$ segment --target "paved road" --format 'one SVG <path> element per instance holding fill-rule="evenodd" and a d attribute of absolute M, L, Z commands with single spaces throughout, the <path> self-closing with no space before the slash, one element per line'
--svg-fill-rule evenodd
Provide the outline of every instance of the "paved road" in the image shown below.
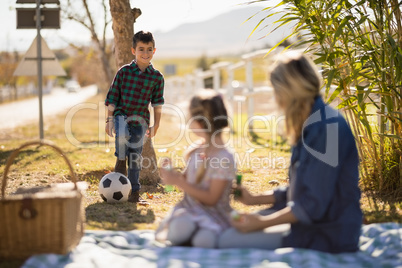
<path fill-rule="evenodd" d="M 97 94 L 97 87 L 93 84 L 92 86 L 84 87 L 77 93 L 68 93 L 66 89 L 58 88 L 53 89 L 51 94 L 43 96 L 43 112 L 44 120 L 48 117 L 66 111 L 76 105 L 84 102 L 89 98 Z M 39 124 L 39 101 L 37 97 L 30 99 L 0 105 L 0 113 L 1 117 L 0 124 L 0 129 L 10 129 L 27 123 L 36 122 Z"/>

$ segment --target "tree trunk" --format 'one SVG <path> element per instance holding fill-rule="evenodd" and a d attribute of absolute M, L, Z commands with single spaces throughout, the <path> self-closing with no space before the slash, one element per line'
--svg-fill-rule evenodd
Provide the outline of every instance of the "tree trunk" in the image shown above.
<path fill-rule="evenodd" d="M 134 58 L 131 52 L 132 43 L 132 39 L 134 34 L 134 24 L 135 20 L 139 15 L 134 14 L 137 10 L 137 14 L 141 14 L 140 10 L 135 8 L 131 9 L 129 0 L 109 0 L 110 8 L 113 22 L 112 27 L 114 34 L 114 45 L 115 61 L 118 68 L 125 64 L 130 63 Z"/>
<path fill-rule="evenodd" d="M 134 34 L 134 23 L 136 19 L 142 12 L 136 8 L 131 9 L 129 0 L 109 0 L 111 14 L 113 23 L 112 27 L 114 34 L 114 49 L 116 66 L 119 68 L 124 65 L 130 63 L 134 58 L 131 52 L 132 42 L 132 38 Z M 142 155 L 144 160 L 143 163 L 143 168 L 140 174 L 140 183 L 143 185 L 156 185 L 160 180 L 159 172 L 157 166 L 156 156 L 152 144 L 152 140 L 145 137 L 143 151 Z"/>

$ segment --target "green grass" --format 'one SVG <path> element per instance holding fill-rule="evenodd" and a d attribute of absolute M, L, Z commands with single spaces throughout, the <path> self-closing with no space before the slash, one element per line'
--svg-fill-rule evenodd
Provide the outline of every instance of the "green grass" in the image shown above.
<path fill-rule="evenodd" d="M 141 196 L 152 204 L 148 207 L 138 206 L 130 203 L 118 204 L 107 204 L 102 201 L 97 191 L 99 180 L 108 172 L 112 170 L 115 162 L 113 138 L 109 138 L 104 131 L 104 120 L 98 110 L 87 109 L 77 112 L 71 120 L 72 133 L 66 133 L 65 129 L 66 115 L 62 114 L 45 122 L 45 138 L 52 141 L 63 150 L 73 166 L 79 180 L 85 181 L 90 185 L 85 194 L 86 220 L 86 229 L 124 230 L 143 229 L 155 229 L 161 220 L 174 205 L 182 198 L 183 194 L 177 190 L 166 193 L 161 185 L 155 186 L 143 185 Z M 264 120 L 254 122 L 254 133 L 248 133 L 247 128 L 242 127 L 247 120 L 247 116 L 235 114 L 233 118 L 234 126 L 234 132 L 225 132 L 225 138 L 236 151 L 239 172 L 243 174 L 242 184 L 253 193 L 259 193 L 275 188 L 269 181 L 276 180 L 282 185 L 286 185 L 290 153 L 290 147 L 279 137 L 274 135 Z M 44 147 L 38 148 L 34 146 L 22 151 L 12 165 L 8 177 L 6 193 L 9 194 L 19 187 L 43 186 L 55 182 L 66 182 L 70 177 L 69 171 L 62 157 L 49 148 Z M 176 119 L 164 114 L 158 133 L 154 139 L 154 145 L 157 158 L 167 156 L 176 158 L 176 166 L 183 169 L 184 163 L 181 159 L 189 144 L 186 138 L 179 138 Z M 374 201 L 364 192 L 361 204 L 367 223 L 382 222 L 386 221 L 401 222 L 402 205 L 391 200 L 386 201 L 378 199 Z M 0 134 L 0 174 L 4 173 L 5 164 L 11 152 L 25 142 L 38 139 L 38 128 L 36 124 L 30 124 L 16 129 L 4 131 Z M 245 206 L 232 200 L 232 206 L 236 209 L 249 212 L 264 208 L 262 206 Z M 97 104 L 104 96 L 96 96 L 88 101 Z M 0 264 L 0 267 L 16 267 L 7 262 L 10 266 Z M 147 198 L 147 193 L 154 195 L 152 199 Z M 195 138 L 191 134 L 187 136 Z"/>

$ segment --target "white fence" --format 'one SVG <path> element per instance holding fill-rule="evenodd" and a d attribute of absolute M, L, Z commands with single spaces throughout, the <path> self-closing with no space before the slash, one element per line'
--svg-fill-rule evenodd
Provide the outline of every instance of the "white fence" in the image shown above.
<path fill-rule="evenodd" d="M 14 87 L 9 85 L 3 86 L 5 87 L 0 87 L 0 103 L 7 101 L 14 101 L 19 100 L 19 99 L 28 97 L 35 96 L 38 94 L 38 90 L 36 85 L 35 84 L 31 82 L 31 83 L 25 85 Z M 53 88 L 54 80 L 49 80 L 46 85 L 46 86 L 43 87 L 43 94 L 47 94 L 51 92 L 52 88 Z"/>
<path fill-rule="evenodd" d="M 36 94 L 36 88 L 34 84 L 30 82 L 30 84 L 22 86 L 16 87 L 17 88 L 7 85 L 5 86 L 0 88 L 0 103 L 4 102 L 5 101 L 11 101 L 24 97 L 31 96 Z"/>
<path fill-rule="evenodd" d="M 187 101 L 197 91 L 205 88 L 204 81 L 208 78 L 212 78 L 213 89 L 223 94 L 230 103 L 242 103 L 246 104 L 248 118 L 253 118 L 255 111 L 255 99 L 257 96 L 266 95 L 268 100 L 270 93 L 272 96 L 272 88 L 268 86 L 256 86 L 253 77 L 253 65 L 255 60 L 265 58 L 268 62 L 272 57 L 274 55 L 281 51 L 278 49 L 274 50 L 267 57 L 268 49 L 264 49 L 243 55 L 240 61 L 235 63 L 227 62 L 219 62 L 212 65 L 209 70 L 204 71 L 200 70 L 196 70 L 193 74 L 189 74 L 184 77 L 176 76 L 167 78 L 165 84 L 167 98 L 170 103 L 177 103 L 183 101 Z M 245 72 L 245 81 L 241 81 L 244 86 L 237 86 L 240 84 L 235 77 L 235 71 L 243 68 Z M 221 72 L 227 72 L 227 81 L 222 88 Z M 249 128 L 252 128 L 252 121 L 250 121 Z"/>
<path fill-rule="evenodd" d="M 208 78 L 212 78 L 213 89 L 223 94 L 232 105 L 240 103 L 247 107 L 247 114 L 248 118 L 253 118 L 255 114 L 256 100 L 260 102 L 272 100 L 273 95 L 272 88 L 268 86 L 256 86 L 253 77 L 253 65 L 255 60 L 265 58 L 268 65 L 273 57 L 281 52 L 283 48 L 276 48 L 267 55 L 269 49 L 260 50 L 243 55 L 240 61 L 235 63 L 227 62 L 219 62 L 212 65 L 209 70 L 204 71 L 200 70 L 196 70 L 193 74 L 189 74 L 184 77 L 177 76 L 166 79 L 166 90 L 171 92 L 170 97 L 170 103 L 176 103 L 183 101 L 188 101 L 191 96 L 198 90 L 205 88 L 204 80 Z M 245 81 L 241 81 L 245 86 L 238 86 L 239 82 L 236 80 L 235 71 L 244 68 L 245 74 Z M 222 88 L 221 72 L 227 72 L 227 83 Z M 333 84 L 328 93 L 330 94 L 337 88 Z M 253 120 L 249 120 L 249 129 L 253 128 Z M 374 99 L 378 99 L 378 95 L 374 93 L 370 95 Z M 356 93 L 356 88 L 350 88 L 352 93 Z M 322 87 L 323 95 L 326 87 Z M 380 120 L 380 115 L 377 119 Z"/>

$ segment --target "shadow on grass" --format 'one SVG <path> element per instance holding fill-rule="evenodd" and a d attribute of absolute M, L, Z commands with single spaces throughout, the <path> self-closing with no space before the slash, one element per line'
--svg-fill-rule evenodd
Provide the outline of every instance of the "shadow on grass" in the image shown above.
<path fill-rule="evenodd" d="M 1 150 L 0 153 L 0 165 L 3 166 L 5 165 L 9 157 L 13 151 L 14 150 L 9 150 L 5 151 Z"/>
<path fill-rule="evenodd" d="M 7 260 L 3 261 L 0 261 L 0 268 L 18 268 L 22 266 L 26 260 Z"/>
<path fill-rule="evenodd" d="M 276 141 L 272 142 L 272 141 L 262 136 L 257 134 L 253 129 L 250 129 L 248 133 L 248 134 L 250 138 L 251 142 L 259 146 L 274 149 L 281 151 L 289 152 L 291 147 L 287 144 L 287 140 L 278 135 L 276 139 Z"/>
<path fill-rule="evenodd" d="M 147 207 L 128 202 L 120 203 L 106 203 L 101 201 L 96 203 L 91 204 L 86 207 L 86 229 L 121 230 L 126 231 L 141 228 L 140 225 L 151 224 L 155 222 L 155 214 L 153 210 Z M 106 169 L 98 170 L 89 171 L 83 174 L 78 174 L 78 181 L 85 181 L 89 184 L 89 188 L 87 189 L 87 193 L 91 192 L 91 194 L 97 194 L 99 182 L 110 170 Z M 160 193 L 164 192 L 163 186 L 158 185 L 150 185 L 145 181 L 140 178 L 141 188 L 140 195 L 141 193 L 143 198 L 146 198 L 145 193 L 149 194 Z"/>
<path fill-rule="evenodd" d="M 14 160 L 12 164 L 12 166 L 17 164 L 26 157 L 27 157 L 34 154 L 38 152 L 38 150 L 36 149 L 26 149 L 19 152 L 19 153 Z M 0 151 L 0 166 L 5 166 L 10 156 L 15 150 L 9 150 L 5 151 Z"/>
<path fill-rule="evenodd" d="M 395 211 L 384 211 L 380 210 L 382 211 L 364 211 L 365 223 L 366 224 L 376 223 L 391 222 L 395 222 L 402 223 L 402 216 Z"/>
<path fill-rule="evenodd" d="M 113 172 L 114 167 L 112 167 L 100 170 L 94 170 L 86 172 L 81 174 L 77 174 L 77 179 L 80 181 L 85 181 L 94 186 L 97 187 L 102 177 L 111 172 Z M 161 190 L 158 186 L 161 182 L 160 180 L 156 182 L 151 181 L 148 177 L 144 176 L 140 176 L 140 183 L 142 187 L 142 190 L 146 189 L 146 191 L 151 192 L 161 192 Z"/>
<path fill-rule="evenodd" d="M 402 201 L 398 198 L 388 198 L 376 196 L 367 196 L 370 204 L 363 209 L 364 219 L 366 224 L 374 223 L 391 222 L 395 222 L 402 223 Z"/>
<path fill-rule="evenodd" d="M 103 202 L 90 205 L 86 208 L 86 228 L 91 229 L 118 230 L 122 231 L 137 229 L 137 224 L 142 223 L 153 223 L 155 219 L 155 215 L 152 209 L 149 209 L 145 207 L 139 207 L 135 204 L 127 202 L 121 203 L 106 203 Z"/>
<path fill-rule="evenodd" d="M 89 171 L 85 173 L 81 174 L 77 174 L 77 179 L 80 181 L 85 181 L 89 183 L 91 185 L 95 185 L 97 186 L 102 178 L 104 176 L 110 172 L 112 171 L 108 169 L 103 169 L 105 170 L 97 170 Z"/>

